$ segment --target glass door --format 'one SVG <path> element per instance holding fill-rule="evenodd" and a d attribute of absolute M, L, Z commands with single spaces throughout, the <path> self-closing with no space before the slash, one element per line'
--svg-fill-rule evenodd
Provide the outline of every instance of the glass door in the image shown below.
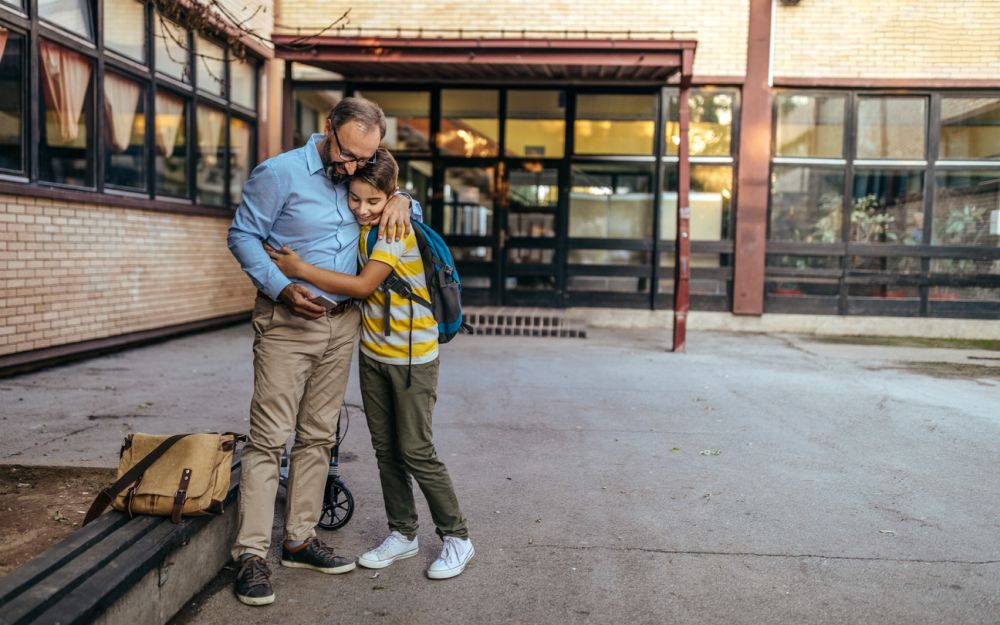
<path fill-rule="evenodd" d="M 555 163 L 523 162 L 508 165 L 503 185 L 500 245 L 500 266 L 502 285 L 502 303 L 506 305 L 561 306 L 561 271 L 562 263 L 557 234 L 560 230 L 560 171 Z"/>

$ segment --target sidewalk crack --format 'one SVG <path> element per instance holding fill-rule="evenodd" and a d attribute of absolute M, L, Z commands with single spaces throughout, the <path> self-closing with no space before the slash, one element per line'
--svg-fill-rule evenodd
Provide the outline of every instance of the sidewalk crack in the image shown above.
<path fill-rule="evenodd" d="M 1000 564 L 1000 560 L 968 560 L 946 559 L 898 558 L 866 556 L 848 556 L 813 554 L 808 553 L 794 554 L 750 552 L 735 552 L 704 550 L 678 550 L 632 547 L 619 547 L 602 545 L 584 546 L 573 546 L 552 544 L 536 543 L 530 548 L 543 548 L 586 551 L 591 550 L 606 550 L 622 552 L 630 552 L 651 553 L 669 555 L 720 556 L 800 559 L 804 558 L 869 562 L 888 562 L 934 564 L 987 565 Z"/>

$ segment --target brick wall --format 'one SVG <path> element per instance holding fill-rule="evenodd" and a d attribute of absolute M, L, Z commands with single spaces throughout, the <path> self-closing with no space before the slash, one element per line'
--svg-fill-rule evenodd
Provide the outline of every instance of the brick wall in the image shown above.
<path fill-rule="evenodd" d="M 15 353 L 173 325 L 248 311 L 255 291 L 227 249 L 225 237 L 229 223 L 227 219 L 146 211 L 45 199 L 0 195 L 0 334 L 0 355 Z"/>
<path fill-rule="evenodd" d="M 458 36 L 452 32 L 441 32 L 440 29 L 470 29 L 543 30 L 584 29 L 606 31 L 660 31 L 661 35 L 635 35 L 644 38 L 665 38 L 669 30 L 694 32 L 677 36 L 698 39 L 694 71 L 695 75 L 742 76 L 745 72 L 749 0 L 675 0 L 671 2 L 608 0 L 496 0 L 489 2 L 469 2 L 465 0 L 442 0 L 435 2 L 403 2 L 390 6 L 379 3 L 331 3 L 314 0 L 276 0 L 275 32 L 295 33 L 299 27 L 302 33 L 316 32 L 350 6 L 349 27 L 342 32 L 348 36 L 361 34 L 391 36 L 396 28 L 414 29 L 422 28 L 425 36 Z"/>
<path fill-rule="evenodd" d="M 798 6 L 777 6 L 774 48 L 774 76 L 780 77 L 905 78 L 1000 79 L 1000 0 L 962 0 L 958 3 L 933 0 L 803 0 Z"/>

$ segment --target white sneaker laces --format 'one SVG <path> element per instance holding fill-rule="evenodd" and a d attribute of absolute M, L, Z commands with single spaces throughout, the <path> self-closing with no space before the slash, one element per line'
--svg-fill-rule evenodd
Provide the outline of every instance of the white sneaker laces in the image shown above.
<path fill-rule="evenodd" d="M 408 542 L 404 537 L 395 533 L 390 534 L 376 550 L 376 553 L 380 556 L 390 553 L 395 549 L 397 544 L 401 546 Z"/>

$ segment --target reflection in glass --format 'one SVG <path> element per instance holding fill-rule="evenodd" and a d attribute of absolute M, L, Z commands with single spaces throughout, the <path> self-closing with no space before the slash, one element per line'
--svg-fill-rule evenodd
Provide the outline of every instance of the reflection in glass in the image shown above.
<path fill-rule="evenodd" d="M 230 173 L 230 200 L 233 207 L 241 202 L 242 189 L 256 161 L 254 157 L 253 129 L 250 124 L 236 117 L 230 117 L 230 149 L 229 153 Z"/>
<path fill-rule="evenodd" d="M 155 142 L 156 152 L 155 165 L 157 194 L 184 197 L 188 197 L 187 178 L 186 108 L 185 102 L 180 98 L 158 91 L 156 95 L 155 110 Z"/>
<path fill-rule="evenodd" d="M 775 151 L 777 156 L 798 157 L 838 158 L 843 156 L 844 126 L 846 103 L 846 95 L 819 95 L 793 94 L 776 96 L 774 105 L 776 110 Z"/>
<path fill-rule="evenodd" d="M 225 52 L 223 48 L 197 34 L 197 48 L 196 63 L 197 87 L 205 92 L 220 96 L 225 96 Z"/>
<path fill-rule="evenodd" d="M 94 41 L 94 36 L 93 20 L 91 12 L 91 3 L 87 0 L 38 0 L 38 16 L 60 26 L 72 33 Z"/>
<path fill-rule="evenodd" d="M 505 133 L 506 154 L 510 156 L 522 156 L 538 158 L 549 157 L 557 158 L 564 156 L 565 142 L 565 93 L 561 91 L 534 91 L 510 90 L 507 94 L 507 118 L 505 124 Z"/>
<path fill-rule="evenodd" d="M 508 185 L 508 233 L 510 237 L 545 238 L 555 238 L 556 224 L 556 212 L 559 197 L 558 170 L 553 168 L 545 169 L 536 163 L 526 165 L 524 169 L 515 169 L 510 171 Z M 509 248 L 508 253 L 508 262 L 516 264 L 551 264 L 554 251 L 550 249 L 540 248 Z M 520 277 L 515 282 L 519 288 L 529 286 L 536 289 L 538 280 L 531 277 Z M 551 281 L 547 277 L 543 281 L 545 289 L 551 287 Z"/>
<path fill-rule="evenodd" d="M 23 110 L 24 60 L 24 37 L 0 27 L 0 37 L 5 38 L 7 44 L 0 49 L 0 168 L 19 172 L 24 170 L 23 156 L 24 128 Z"/>
<path fill-rule="evenodd" d="M 156 70 L 185 82 L 190 82 L 188 34 L 183 28 L 157 13 L 154 17 L 155 49 L 155 66 Z"/>
<path fill-rule="evenodd" d="M 104 81 L 105 103 L 104 109 L 106 136 L 105 167 L 105 182 L 110 185 L 140 190 L 146 188 L 145 171 L 145 112 L 143 88 L 140 84 L 108 71 Z"/>
<path fill-rule="evenodd" d="M 652 236 L 653 198 L 653 166 L 643 165 L 590 165 L 578 164 L 573 166 L 570 198 L 569 237 L 604 238 L 646 238 Z"/>
<path fill-rule="evenodd" d="M 318 90 L 297 88 L 293 93 L 294 110 L 293 145 L 297 147 L 304 145 L 313 133 L 324 133 L 324 126 L 331 110 L 343 97 L 343 92 L 338 90 Z"/>
<path fill-rule="evenodd" d="M 493 257 L 491 247 L 481 246 L 474 246 L 470 247 L 460 246 L 448 246 L 451 252 L 455 261 L 468 262 L 491 262 Z M 467 285 L 464 275 L 462 281 L 463 287 Z"/>
<path fill-rule="evenodd" d="M 431 148 L 429 143 L 430 131 L 430 92 L 402 91 L 366 91 L 356 94 L 379 103 L 385 113 L 387 124 L 387 130 L 382 142 L 389 149 L 395 151 L 427 151 Z"/>
<path fill-rule="evenodd" d="M 444 185 L 444 216 L 443 233 L 448 234 L 472 236 L 487 236 L 493 233 L 494 190 L 495 170 L 491 167 L 484 168 L 449 168 L 445 170 Z"/>
<path fill-rule="evenodd" d="M 1000 247 L 1000 225 L 991 230 L 991 223 L 1000 224 L 1000 171 L 992 170 L 974 170 L 944 171 L 940 170 L 935 175 L 936 187 L 934 199 L 932 230 L 932 243 L 943 245 L 960 245 Z"/>
<path fill-rule="evenodd" d="M 859 99 L 857 129 L 857 158 L 916 159 L 924 159 L 927 116 L 926 111 L 927 103 L 924 97 L 864 97 Z"/>
<path fill-rule="evenodd" d="M 689 203 L 691 210 L 689 225 L 691 240 L 718 241 L 728 237 L 733 178 L 731 165 L 692 164 L 691 169 L 691 186 L 689 194 Z M 677 164 L 668 164 L 663 182 L 664 188 L 661 203 L 660 238 L 664 240 L 673 240 L 676 236 L 677 186 Z"/>
<path fill-rule="evenodd" d="M 140 62 L 145 62 L 146 58 L 145 39 L 146 28 L 144 3 L 133 0 L 105 0 L 103 16 L 104 26 L 104 41 L 106 47 Z"/>
<path fill-rule="evenodd" d="M 924 176 L 922 171 L 891 170 L 869 170 L 859 169 L 855 173 L 851 214 L 851 241 L 866 243 L 917 244 L 923 242 L 923 182 Z"/>
<path fill-rule="evenodd" d="M 443 89 L 441 93 L 441 119 L 438 140 L 438 147 L 442 154 L 469 157 L 483 157 L 499 155 L 499 122 L 498 118 L 499 100 L 499 92 L 495 90 Z"/>
<path fill-rule="evenodd" d="M 651 155 L 653 151 L 654 121 L 656 99 L 654 95 L 612 95 L 582 94 L 577 96 L 577 116 L 574 126 L 574 149 L 577 154 L 635 155 Z"/>
<path fill-rule="evenodd" d="M 558 170 L 539 168 L 511 170 L 509 175 L 508 194 L 509 211 L 508 218 L 508 234 L 513 237 L 555 237 L 555 210 L 558 205 Z"/>
<path fill-rule="evenodd" d="M 251 110 L 257 110 L 257 75 L 255 63 L 248 60 L 233 59 L 229 65 L 230 69 L 230 96 L 233 103 Z"/>
<path fill-rule="evenodd" d="M 771 203 L 769 239 L 775 241 L 788 241 L 812 243 L 833 243 L 842 240 L 842 218 L 844 206 L 844 171 L 837 169 L 775 165 L 771 175 Z"/>
<path fill-rule="evenodd" d="M 730 156 L 732 148 L 732 126 L 735 109 L 736 92 L 732 90 L 696 89 L 689 92 L 689 152 L 691 156 Z M 680 138 L 678 94 L 674 93 L 668 100 L 668 118 L 665 135 L 667 154 L 678 155 Z"/>
<path fill-rule="evenodd" d="M 944 97 L 941 101 L 941 134 L 939 158 L 964 160 L 1000 158 L 1000 98 L 954 98 Z"/>
<path fill-rule="evenodd" d="M 226 164 L 225 151 L 225 112 L 202 105 L 198 105 L 196 114 L 198 148 L 196 168 L 196 200 L 200 205 L 219 206 L 224 205 L 225 171 Z"/>
<path fill-rule="evenodd" d="M 41 178 L 46 181 L 79 186 L 93 186 L 95 182 L 92 154 L 94 121 L 93 98 L 91 90 L 93 67 L 90 61 L 81 55 L 42 39 L 39 50 L 40 72 L 43 95 L 39 104 L 43 121 L 39 151 L 39 165 Z"/>
<path fill-rule="evenodd" d="M 425 222 L 433 226 L 431 213 L 432 199 L 432 181 L 433 169 L 431 163 L 427 161 L 418 161 L 402 160 L 397 162 L 399 166 L 398 187 L 409 194 L 412 198 L 421 203 Z"/>

